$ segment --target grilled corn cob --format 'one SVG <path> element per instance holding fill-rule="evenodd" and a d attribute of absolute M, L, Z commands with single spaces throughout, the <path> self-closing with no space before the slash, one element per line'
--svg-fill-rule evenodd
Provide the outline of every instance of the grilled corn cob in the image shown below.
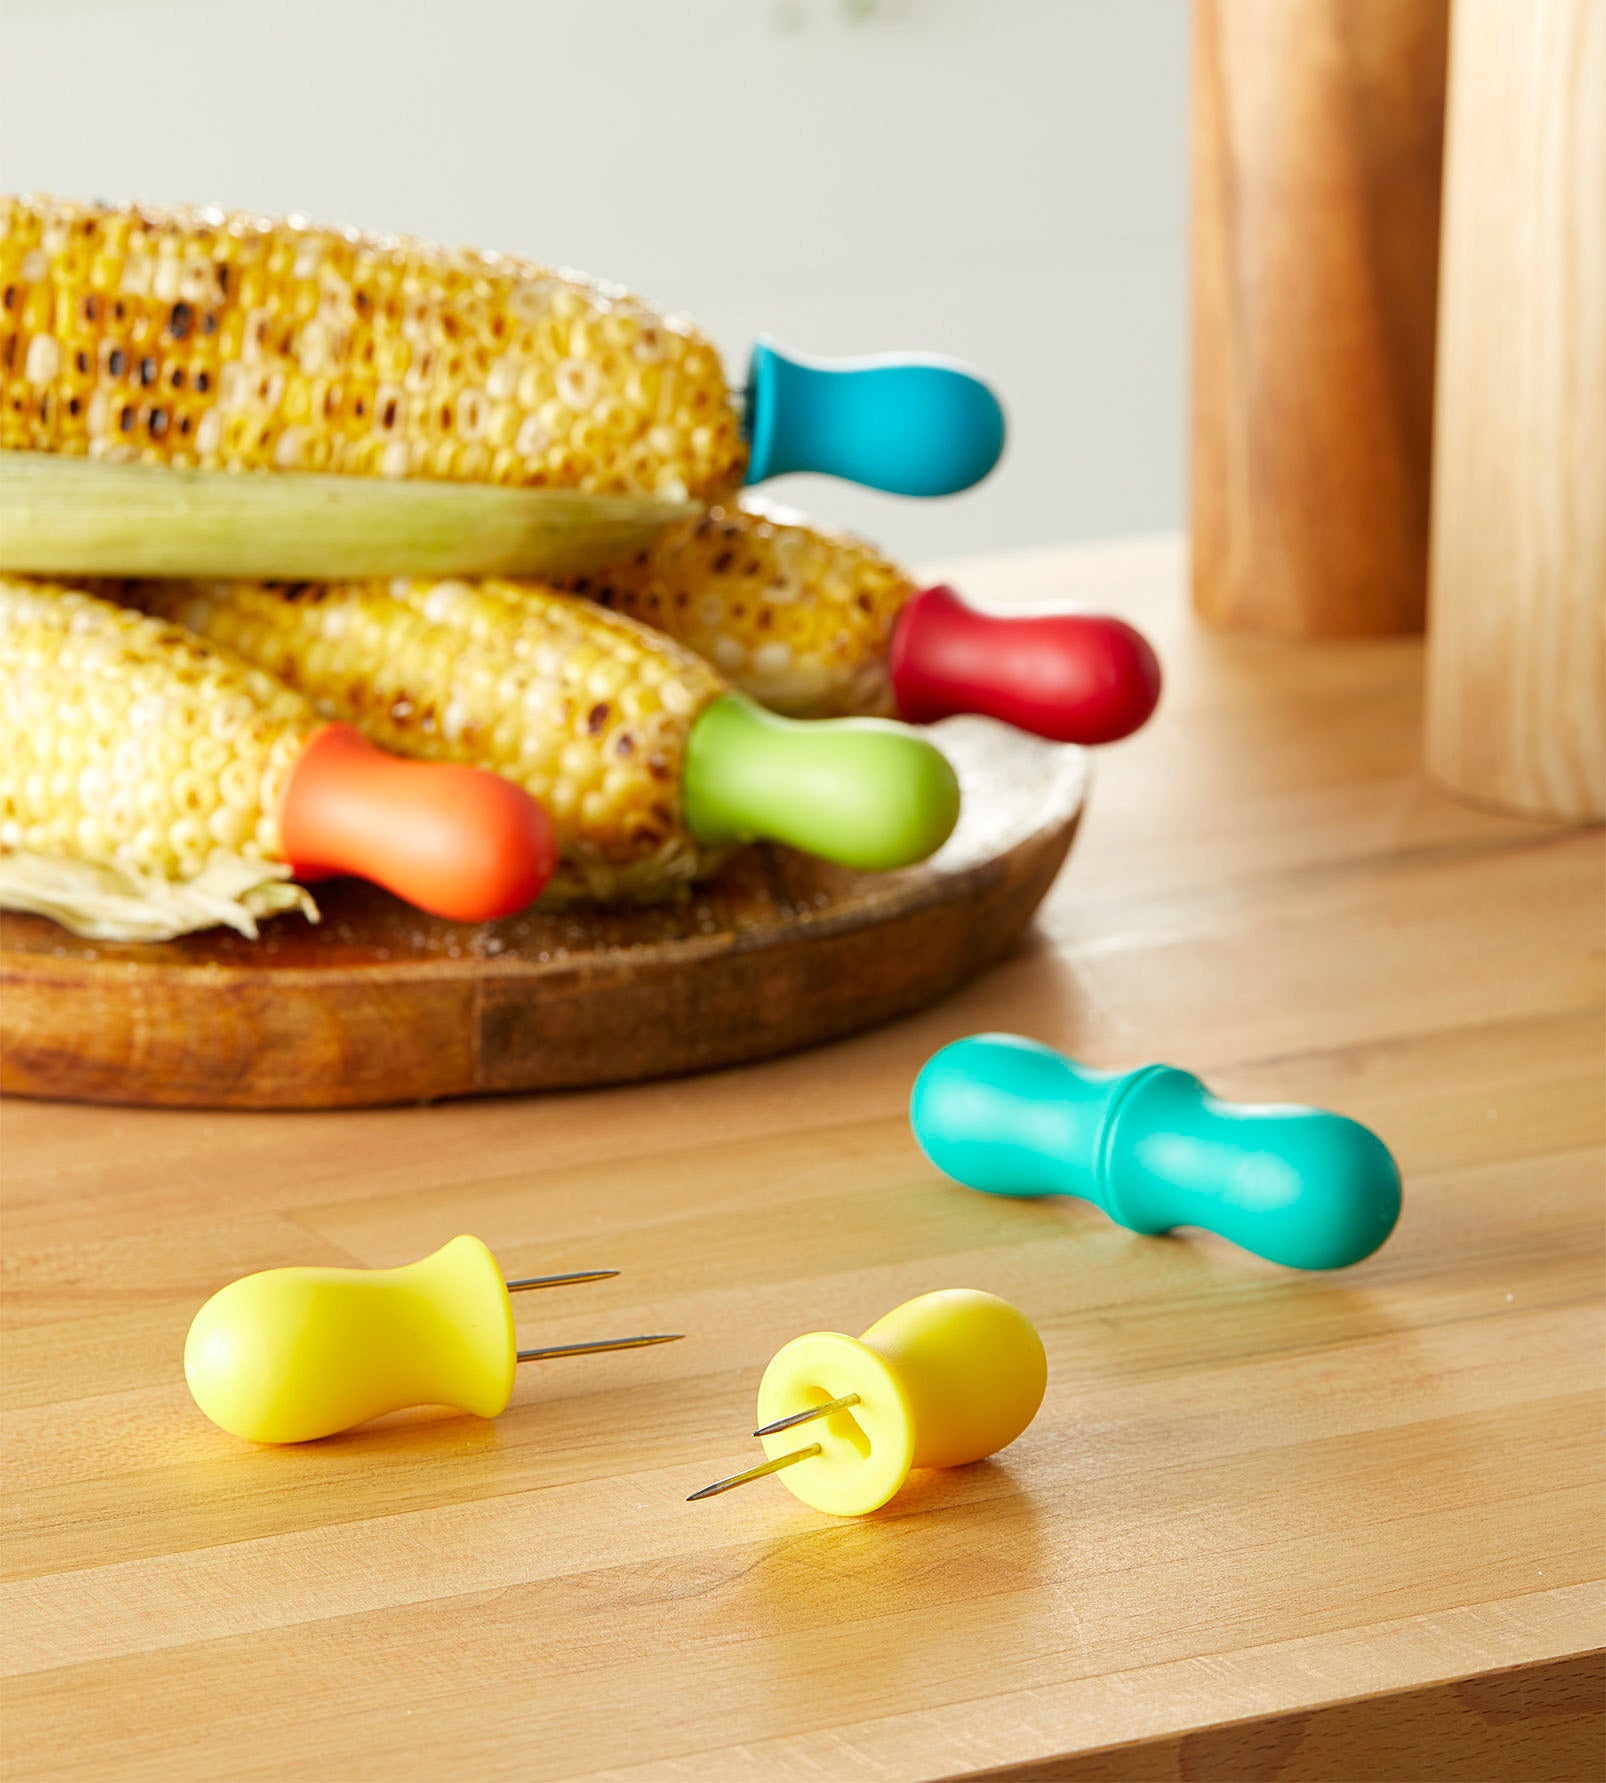
<path fill-rule="evenodd" d="M 754 496 L 665 529 L 648 549 L 624 563 L 568 581 L 564 585 L 618 612 L 649 624 L 705 656 L 739 689 L 778 712 L 809 717 L 895 712 L 887 660 L 894 625 L 918 586 L 906 572 L 864 541 Z"/>
<path fill-rule="evenodd" d="M 551 813 L 563 862 L 553 892 L 612 898 L 651 897 L 703 874 L 716 862 L 687 837 L 679 810 L 684 741 L 690 722 L 723 688 L 698 657 L 632 623 L 532 585 L 487 580 L 324 584 L 136 584 L 131 598 L 246 658 L 385 747 L 425 759 L 471 761 L 493 767 L 530 791 Z"/>
<path fill-rule="evenodd" d="M 569 580 L 565 585 L 617 611 L 654 625 L 709 658 L 738 688 L 779 712 L 811 718 L 853 713 L 892 714 L 918 724 L 958 713 L 984 714 L 1056 741 L 1099 744 L 1125 737 L 1147 721 L 1159 698 L 1160 666 L 1142 634 L 1117 618 L 1046 606 L 1012 616 L 975 609 L 946 587 L 920 588 L 906 572 L 866 542 L 745 494 L 739 501 L 667 529 L 634 558 Z"/>
<path fill-rule="evenodd" d="M 624 290 L 514 258 L 223 211 L 89 205 L 43 198 L 0 199 L 0 446 L 174 465 L 295 469 L 711 499 L 740 484 L 747 454 L 716 350 L 683 320 L 661 317 Z"/>
<path fill-rule="evenodd" d="M 759 714 L 692 651 L 627 618 L 534 583 L 491 580 L 288 585 L 136 583 L 125 597 L 239 653 L 398 753 L 485 766 L 523 786 L 551 813 L 563 858 L 553 891 L 602 899 L 650 900 L 668 895 L 713 869 L 728 842 L 766 837 L 793 843 L 849 864 L 882 867 L 924 857 L 947 836 L 958 810 L 953 773 L 936 749 L 902 728 L 867 721 L 801 726 Z"/>
<path fill-rule="evenodd" d="M 530 797 L 490 774 L 385 759 L 349 728 L 326 724 L 310 702 L 261 669 L 171 623 L 62 586 L 0 578 L 0 849 L 52 861 L 75 860 L 182 884 L 239 861 L 285 864 L 304 878 L 356 871 L 441 914 L 471 920 L 512 913 L 536 895 L 554 865 L 550 825 Z"/>

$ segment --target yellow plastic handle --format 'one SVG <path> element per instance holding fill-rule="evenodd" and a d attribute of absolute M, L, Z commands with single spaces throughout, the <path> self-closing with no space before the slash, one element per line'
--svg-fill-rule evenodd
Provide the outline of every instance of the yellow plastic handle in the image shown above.
<path fill-rule="evenodd" d="M 795 1495 L 814 1508 L 836 1515 L 863 1515 L 890 1501 L 915 1467 L 950 1467 L 982 1459 L 1016 1439 L 1035 1417 L 1046 1387 L 1046 1356 L 1037 1330 L 1020 1310 L 991 1293 L 953 1288 L 922 1295 L 894 1309 L 857 1339 L 838 1333 L 812 1333 L 796 1339 L 775 1355 L 760 1384 L 758 1420 L 762 1426 L 853 1395 L 857 1403 L 804 1426 L 761 1437 L 766 1453 L 773 1460 L 812 1441 L 821 1453 L 788 1467 L 778 1476 Z"/>
<path fill-rule="evenodd" d="M 214 1424 L 258 1443 L 294 1443 L 327 1436 L 395 1409 L 439 1403 L 490 1418 L 502 1412 L 512 1395 L 517 1353 L 511 1304 L 499 1267 L 485 1244 L 470 1236 L 460 1236 L 416 1264 L 385 1270 L 281 1268 L 247 1276 L 218 1291 L 196 1314 L 185 1345 L 185 1372 L 194 1400 Z"/>

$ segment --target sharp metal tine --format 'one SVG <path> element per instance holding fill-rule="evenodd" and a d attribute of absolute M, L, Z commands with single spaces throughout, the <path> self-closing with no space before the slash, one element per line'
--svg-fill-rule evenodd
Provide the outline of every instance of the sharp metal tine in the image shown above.
<path fill-rule="evenodd" d="M 759 1438 L 784 1431 L 859 1404 L 861 1400 L 859 1394 L 852 1393 L 763 1426 L 753 1432 L 754 1436 Z"/>
<path fill-rule="evenodd" d="M 519 1363 L 533 1360 L 616 1351 L 649 1346 L 680 1340 L 684 1334 L 655 1334 L 642 1336 L 636 1336 L 522 1350 L 517 1351 L 516 1358 Z"/>
<path fill-rule="evenodd" d="M 693 1502 L 717 1495 L 749 1482 L 774 1473 L 784 1468 L 822 1453 L 821 1444 L 815 1443 L 763 1463 L 738 1474 L 712 1484 L 689 1495 L 686 1502 Z"/>
<path fill-rule="evenodd" d="M 604 1269 L 530 1278 L 523 1278 L 507 1281 L 505 1285 L 508 1292 L 512 1293 L 594 1281 L 617 1276 L 621 1272 L 611 1269 Z"/>

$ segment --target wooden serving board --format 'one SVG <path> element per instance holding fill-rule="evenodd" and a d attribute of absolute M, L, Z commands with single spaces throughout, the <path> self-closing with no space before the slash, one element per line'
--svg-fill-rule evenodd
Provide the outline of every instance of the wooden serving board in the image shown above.
<path fill-rule="evenodd" d="M 955 835 L 930 862 L 895 874 L 857 874 L 779 849 L 747 849 L 684 904 L 637 910 L 580 906 L 470 927 L 424 917 L 374 888 L 347 881 L 316 889 L 323 922 L 276 918 L 256 943 L 221 929 L 157 945 L 80 941 L 40 916 L 0 916 L 0 1089 L 25 1095 L 86 1101 L 239 1108 L 322 1108 L 617 1083 L 755 1060 L 829 1040 L 900 1016 L 943 995 L 998 957 L 1023 930 L 1067 855 L 1086 796 L 1087 757 L 975 720 L 952 720 L 936 729 L 963 783 L 964 811 Z"/>

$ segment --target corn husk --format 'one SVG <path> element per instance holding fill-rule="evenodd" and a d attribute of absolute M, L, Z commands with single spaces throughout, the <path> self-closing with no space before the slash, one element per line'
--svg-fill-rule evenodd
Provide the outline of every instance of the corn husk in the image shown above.
<path fill-rule="evenodd" d="M 219 471 L 0 450 L 0 571 L 57 576 L 191 577 L 322 581 L 387 576 L 514 575 L 549 579 L 577 575 L 641 551 L 667 525 L 697 515 L 696 505 L 653 497 L 590 494 L 576 491 L 277 471 Z"/>
<path fill-rule="evenodd" d="M 290 881 L 289 867 L 233 855 L 215 855 L 195 878 L 185 881 L 171 880 L 122 865 L 45 856 L 20 850 L 0 850 L 0 907 L 42 915 L 80 937 L 111 941 L 161 941 L 214 926 L 226 926 L 251 939 L 258 939 L 260 921 L 290 911 L 298 911 L 311 922 L 320 920 L 316 905 L 305 888 Z"/>

